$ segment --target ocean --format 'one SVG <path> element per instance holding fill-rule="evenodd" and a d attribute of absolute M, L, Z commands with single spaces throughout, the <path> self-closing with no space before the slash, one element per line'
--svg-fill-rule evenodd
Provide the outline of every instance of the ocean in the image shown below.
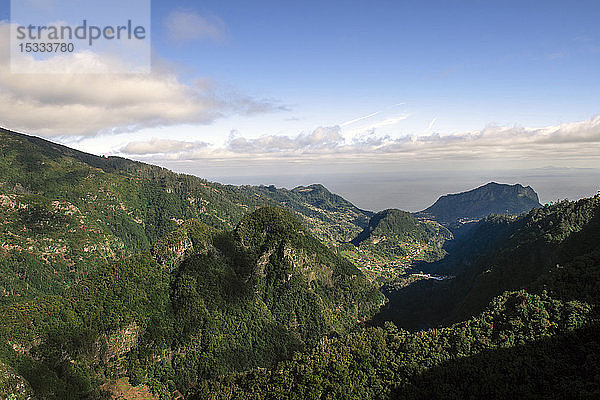
<path fill-rule="evenodd" d="M 374 172 L 345 174 L 341 173 L 270 175 L 252 176 L 203 176 L 212 181 L 237 185 L 273 185 L 290 189 L 302 185 L 321 183 L 332 192 L 342 196 L 362 209 L 376 211 L 391 208 L 396 208 L 412 212 L 424 209 L 434 203 L 439 196 L 450 193 L 456 193 L 472 189 L 490 182 L 513 184 L 519 183 L 525 186 L 531 186 L 538 194 L 542 204 L 565 199 L 574 200 L 595 195 L 600 191 L 600 169 L 544 168 L 546 169 L 491 171 L 405 171 L 378 173 Z"/>

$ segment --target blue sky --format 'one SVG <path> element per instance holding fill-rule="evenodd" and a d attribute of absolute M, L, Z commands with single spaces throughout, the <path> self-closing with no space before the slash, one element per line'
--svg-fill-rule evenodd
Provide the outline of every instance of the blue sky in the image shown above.
<path fill-rule="evenodd" d="M 192 1 L 154 2 L 152 7 L 156 49 L 162 56 L 190 67 L 190 74 L 213 77 L 245 91 L 277 99 L 291 107 L 290 115 L 317 125 L 332 125 L 403 102 L 414 117 L 395 128 L 406 132 L 425 131 L 434 117 L 437 132 L 449 133 L 459 130 L 479 129 L 486 124 L 541 126 L 586 119 L 598 112 L 598 94 L 600 87 L 600 33 L 597 22 L 600 15 L 600 4 L 596 1 L 504 1 L 500 2 L 478 1 L 281 2 L 277 1 L 240 2 L 204 1 L 200 3 Z M 226 38 L 217 44 L 204 41 L 173 44 L 164 26 L 163 17 L 175 8 L 182 11 L 217 16 L 226 24 Z"/>
<path fill-rule="evenodd" d="M 600 163 L 600 1 L 334 1 L 324 2 L 155 0 L 151 2 L 153 63 L 152 75 L 118 75 L 80 74 L 88 66 L 109 63 L 103 54 L 91 52 L 82 57 L 58 54 L 52 62 L 69 72 L 50 76 L 14 74 L 0 68 L 0 125 L 42 136 L 94 153 L 131 157 L 203 176 L 259 176 L 273 174 L 301 174 L 369 172 L 390 174 L 401 170 L 486 171 L 545 168 L 596 168 Z M 6 8 L 0 11 L 0 33 L 7 34 L 11 18 Z M 106 7 L 107 12 L 123 19 L 118 7 Z M 6 62 L 7 35 L 0 44 Z M 22 0 L 50 4 L 61 0 Z M 25 54 L 18 62 L 29 62 Z"/>

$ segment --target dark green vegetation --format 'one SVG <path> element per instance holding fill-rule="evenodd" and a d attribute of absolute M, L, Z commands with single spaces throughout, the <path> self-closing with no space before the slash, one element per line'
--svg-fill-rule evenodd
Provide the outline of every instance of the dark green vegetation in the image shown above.
<path fill-rule="evenodd" d="M 466 248 L 456 255 L 453 262 L 464 262 L 463 271 L 454 281 L 420 282 L 402 290 L 376 319 L 383 326 L 369 328 L 342 338 L 326 341 L 311 352 L 296 356 L 273 369 L 226 376 L 206 384 L 196 394 L 196 398 L 277 399 L 355 398 L 360 399 L 407 398 L 411 399 L 548 398 L 557 399 L 570 398 L 593 399 L 600 397 L 600 331 L 598 307 L 600 303 L 600 196 L 575 202 L 563 202 L 534 210 L 522 217 L 491 217 L 479 223 L 473 232 L 475 236 L 461 242 Z M 438 326 L 412 333 L 397 328 L 389 319 L 401 326 L 420 327 L 431 325 Z"/>
<path fill-rule="evenodd" d="M 394 209 L 371 215 L 318 185 L 287 190 L 270 187 L 238 187 L 221 185 L 129 160 L 91 156 L 35 138 L 1 131 L 0 144 L 0 398 L 73 399 L 108 399 L 101 387 L 106 381 L 127 377 L 133 385 L 144 384 L 162 399 L 170 399 L 177 390 L 187 399 L 283 399 L 568 398 L 595 399 L 600 397 L 600 355 L 598 309 L 600 302 L 600 197 L 548 205 L 520 216 L 490 215 L 452 241 L 449 231 L 437 224 Z M 384 298 L 353 264 L 337 254 L 361 250 L 373 259 L 420 260 L 423 271 L 457 276 L 447 281 L 420 280 L 400 289 L 384 286 L 390 302 L 377 314 Z M 497 200 L 483 196 L 483 203 Z"/>
<path fill-rule="evenodd" d="M 433 221 L 419 221 L 411 213 L 393 209 L 389 209 L 376 214 L 371 218 L 367 227 L 356 237 L 351 242 L 352 246 L 341 246 L 342 254 L 351 259 L 355 260 L 358 265 L 364 266 L 363 271 L 372 275 L 374 279 L 382 283 L 393 281 L 397 277 L 405 272 L 406 268 L 416 261 L 436 261 L 444 257 L 446 253 L 442 248 L 446 240 L 452 239 L 452 233 L 443 226 Z"/>
<path fill-rule="evenodd" d="M 573 387 L 582 388 L 577 394 L 590 399 L 600 394 L 599 382 L 600 364 L 596 353 L 599 348 L 597 328 L 581 328 L 589 319 L 589 306 L 576 302 L 566 303 L 523 292 L 508 292 L 493 301 L 485 312 L 467 321 L 444 328 L 411 333 L 389 324 L 384 328 L 370 328 L 343 338 L 325 341 L 311 352 L 295 356 L 292 360 L 282 363 L 274 370 L 261 370 L 225 377 L 202 386 L 192 398 L 203 399 L 346 399 L 427 398 L 510 398 L 513 392 L 534 398 L 537 394 L 546 393 L 557 398 L 572 392 Z M 554 365 L 549 366 L 543 361 L 554 356 L 546 351 L 556 349 L 566 342 L 578 352 L 570 355 L 564 348 L 560 358 L 554 360 Z M 516 375 L 523 376 L 523 370 L 512 369 L 525 364 L 530 378 L 522 387 L 514 387 L 510 380 Z M 548 385 L 538 392 L 535 387 L 562 375 L 563 380 Z M 570 362 L 587 357 L 587 369 L 583 370 Z M 485 361 L 487 370 L 495 371 L 490 375 L 483 375 L 476 369 Z M 508 353 L 513 356 L 509 365 L 505 364 Z M 566 374 L 562 369 L 571 364 Z M 547 371 L 556 375 L 542 375 Z M 592 376 L 597 382 L 587 381 Z M 493 385 L 503 381 L 505 385 Z M 560 392 L 551 392 L 558 387 Z M 452 380 L 456 376 L 463 380 Z M 541 364 L 533 364 L 537 359 Z"/>
<path fill-rule="evenodd" d="M 198 221 L 190 221 L 155 245 L 152 252 L 144 252 L 122 259 L 101 264 L 83 280 L 60 296 L 40 296 L 33 300 L 16 302 L 0 309 L 3 316 L 0 333 L 3 342 L 0 357 L 30 384 L 38 397 L 59 399 L 100 398 L 102 394 L 98 386 L 103 380 L 128 374 L 134 384 L 147 383 L 154 392 L 166 398 L 176 389 L 185 392 L 199 381 L 227 373 L 259 367 L 269 367 L 299 351 L 314 345 L 324 336 L 345 334 L 376 312 L 384 298 L 352 264 L 336 255 L 315 239 L 285 211 L 275 208 L 262 208 L 243 218 L 234 231 L 217 231 Z"/>
<path fill-rule="evenodd" d="M 537 193 L 530 187 L 524 187 L 519 184 L 513 185 L 499 184 L 493 182 L 466 192 L 455 194 L 449 194 L 441 197 L 431 206 L 416 215 L 422 218 L 432 218 L 449 227 L 453 227 L 458 224 L 480 219 L 492 214 L 519 214 L 530 211 L 531 209 L 541 207 Z"/>
<path fill-rule="evenodd" d="M 456 273 L 456 279 L 442 282 L 420 282 L 404 290 L 387 293 L 391 301 L 380 317 L 383 321 L 389 319 L 407 328 L 418 328 L 459 321 L 479 312 L 496 296 L 507 290 L 525 289 L 537 292 L 551 287 L 548 282 L 555 280 L 562 276 L 560 284 L 556 285 L 555 292 L 564 291 L 568 285 L 571 294 L 591 304 L 596 300 L 590 293 L 598 288 L 598 249 L 600 242 L 600 196 L 575 202 L 565 201 L 533 210 L 522 216 L 491 216 L 479 222 L 468 234 L 449 246 L 450 255 L 443 260 L 421 267 L 437 273 Z"/>
<path fill-rule="evenodd" d="M 373 243 L 377 241 L 416 242 L 427 242 L 431 240 L 435 240 L 439 235 L 442 240 L 451 238 L 451 234 L 448 230 L 433 223 L 427 223 L 416 220 L 410 213 L 403 211 L 393 209 L 389 209 L 378 213 L 371 218 L 367 227 L 355 238 L 351 241 L 354 245 L 359 246 L 367 241 Z"/>
<path fill-rule="evenodd" d="M 244 218 L 233 231 L 213 233 L 210 240 L 200 239 L 186 232 L 192 243 L 191 254 L 173 271 L 171 281 L 171 304 L 175 332 L 168 332 L 170 357 L 172 372 L 165 373 L 161 362 L 153 372 L 155 378 L 162 382 L 173 381 L 180 390 L 189 388 L 200 379 L 256 367 L 272 366 L 278 361 L 289 358 L 294 352 L 315 344 L 321 337 L 333 334 L 342 335 L 376 312 L 384 298 L 360 273 L 352 264 L 336 255 L 308 234 L 304 228 L 286 212 L 275 208 L 262 208 Z M 153 352 L 134 359 L 142 379 L 155 359 L 161 357 L 165 349 L 159 345 Z M 180 248 L 182 232 L 176 232 L 161 248 Z M 191 229 L 206 234 L 206 227 L 191 225 Z M 154 343 L 155 337 L 148 337 L 148 344 Z"/>
<path fill-rule="evenodd" d="M 34 296 L 43 293 L 60 294 L 63 288 L 80 279 L 101 260 L 114 259 L 146 249 L 175 229 L 186 220 L 193 218 L 218 229 L 231 229 L 248 213 L 262 206 L 275 205 L 286 208 L 305 224 L 311 233 L 329 245 L 350 240 L 367 224 L 371 213 L 360 210 L 342 198 L 331 193 L 320 184 L 288 190 L 271 187 L 229 186 L 212 183 L 196 177 L 174 173 L 162 168 L 116 157 L 98 157 L 33 137 L 0 130 L 0 215 L 3 221 L 0 227 L 0 292 L 5 302 L 15 297 Z"/>

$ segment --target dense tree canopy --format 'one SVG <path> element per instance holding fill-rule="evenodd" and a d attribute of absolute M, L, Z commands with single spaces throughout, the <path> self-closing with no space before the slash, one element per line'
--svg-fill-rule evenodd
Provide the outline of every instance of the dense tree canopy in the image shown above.
<path fill-rule="evenodd" d="M 132 385 L 146 385 L 158 399 L 171 399 L 176 392 L 188 399 L 272 399 L 579 398 L 600 399 L 599 315 L 600 293 L 600 197 L 547 205 L 520 216 L 492 215 L 458 230 L 455 240 L 442 225 L 395 209 L 376 214 L 363 211 L 318 184 L 289 190 L 268 187 L 237 187 L 221 185 L 125 159 L 97 157 L 31 137 L 0 130 L 0 397 L 19 399 L 108 399 L 107 383 L 126 376 Z M 399 286 L 384 286 L 388 304 L 377 287 L 345 255 L 362 251 L 377 262 L 386 257 L 396 258 L 428 249 L 432 257 L 406 257 L 428 272 L 455 274 L 457 278 L 444 281 L 422 280 Z"/>

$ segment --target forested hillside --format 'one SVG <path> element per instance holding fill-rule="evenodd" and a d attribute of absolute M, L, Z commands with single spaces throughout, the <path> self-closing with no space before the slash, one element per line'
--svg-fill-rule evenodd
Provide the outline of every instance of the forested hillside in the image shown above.
<path fill-rule="evenodd" d="M 402 326 L 411 327 L 431 326 L 446 321 L 459 321 L 480 312 L 492 298 L 507 290 L 558 290 L 548 284 L 552 277 L 569 274 L 570 279 L 564 279 L 559 286 L 569 285 L 575 296 L 590 292 L 589 286 L 596 287 L 597 279 L 595 262 L 600 241 L 600 196 L 573 202 L 565 201 L 535 209 L 522 216 L 491 216 L 479 222 L 468 233 L 449 246 L 450 255 L 443 260 L 420 267 L 433 272 L 457 274 L 456 280 L 441 282 L 420 282 L 412 287 L 388 293 L 391 301 L 384 311 L 382 318 L 394 320 Z M 578 283 L 580 292 L 576 293 Z"/>
<path fill-rule="evenodd" d="M 40 294 L 58 294 L 71 283 L 82 278 L 102 260 L 113 259 L 147 249 L 187 220 L 193 218 L 217 229 L 231 229 L 248 213 L 263 205 L 275 205 L 288 209 L 308 227 L 312 233 L 330 246 L 353 238 L 368 222 L 369 212 L 363 211 L 318 185 L 287 190 L 271 187 L 231 186 L 214 183 L 192 176 L 173 173 L 163 168 L 115 157 L 97 157 L 37 138 L 0 130 L 0 215 L 4 219 L 0 229 L 0 254 L 6 255 L 0 261 L 0 301 L 10 301 L 15 297 L 34 296 Z M 8 266 L 18 264 L 19 269 Z"/>
<path fill-rule="evenodd" d="M 145 252 L 102 264 L 61 296 L 41 296 L 2 307 L 0 330 L 3 346 L 0 356 L 5 364 L 26 380 L 40 398 L 63 399 L 95 398 L 103 395 L 98 384 L 105 380 L 127 375 L 134 384 L 146 384 L 156 393 L 167 398 L 175 389 L 184 393 L 204 379 L 258 367 L 268 367 L 292 356 L 293 352 L 309 348 L 325 335 L 345 335 L 375 313 L 383 302 L 383 297 L 352 264 L 336 255 L 315 239 L 284 210 L 273 208 L 262 208 L 243 218 L 234 231 L 218 231 L 198 221 L 190 221 L 156 244 L 152 252 Z"/>
<path fill-rule="evenodd" d="M 226 186 L 125 159 L 97 157 L 28 136 L 0 130 L 0 399 L 111 399 L 131 390 L 158 399 L 281 399 L 570 398 L 595 399 L 600 397 L 599 317 L 600 293 L 600 196 L 545 205 L 521 215 L 489 215 L 454 237 L 442 224 L 395 209 L 370 214 L 317 184 L 289 190 L 263 186 Z M 392 271 L 404 271 L 409 266 L 448 276 L 447 280 L 424 279 L 393 286 L 379 267 L 387 262 Z"/>
<path fill-rule="evenodd" d="M 417 261 L 437 261 L 446 255 L 443 246 L 446 241 L 452 239 L 453 235 L 448 229 L 434 221 L 419 221 L 411 213 L 399 210 L 389 209 L 375 214 L 370 220 L 368 226 L 351 241 L 351 245 L 347 245 L 340 248 L 344 255 L 362 267 L 363 271 L 382 284 L 392 282 L 405 274 L 407 269 Z"/>
<path fill-rule="evenodd" d="M 194 218 L 219 229 L 232 229 L 244 215 L 262 205 L 277 205 L 293 212 L 307 225 L 316 236 L 328 243 L 351 240 L 367 223 L 372 213 L 361 210 L 342 198 L 331 193 L 321 185 L 299 187 L 293 190 L 279 189 L 272 186 L 243 186 L 221 185 L 193 176 L 174 173 L 164 168 L 116 157 L 100 157 L 75 150 L 45 140 L 0 129 L 0 194 L 33 194 L 50 199 L 67 201 L 84 212 L 102 220 L 106 230 L 120 239 L 129 247 L 144 247 L 175 229 L 181 221 Z"/>
<path fill-rule="evenodd" d="M 309 353 L 296 355 L 292 360 L 281 363 L 275 370 L 258 370 L 247 373 L 233 375 L 207 382 L 194 393 L 192 399 L 355 399 L 438 398 L 442 399 L 485 398 L 569 398 L 575 387 L 578 398 L 592 399 L 600 394 L 600 386 L 597 381 L 600 371 L 598 327 L 590 324 L 590 306 L 576 301 L 564 302 L 524 292 L 508 292 L 495 299 L 483 313 L 464 322 L 442 328 L 410 333 L 389 324 L 384 328 L 371 328 L 342 338 L 325 341 Z M 585 360 L 583 365 L 578 365 L 579 360 Z"/>
<path fill-rule="evenodd" d="M 600 396 L 600 346 L 599 337 L 600 273 L 599 234 L 600 196 L 575 202 L 563 202 L 547 206 L 520 217 L 491 217 L 481 222 L 472 232 L 474 236 L 462 242 L 466 247 L 452 262 L 463 260 L 462 271 L 454 281 L 434 282 L 417 282 L 395 298 L 375 320 L 381 326 L 322 343 L 311 352 L 299 355 L 271 370 L 232 375 L 208 382 L 196 393 L 194 398 L 315 399 L 319 398 L 408 399 L 449 398 L 453 399 L 506 398 L 592 399 Z M 410 332 L 398 328 L 388 320 L 410 326 L 439 325 L 427 329 Z"/>

